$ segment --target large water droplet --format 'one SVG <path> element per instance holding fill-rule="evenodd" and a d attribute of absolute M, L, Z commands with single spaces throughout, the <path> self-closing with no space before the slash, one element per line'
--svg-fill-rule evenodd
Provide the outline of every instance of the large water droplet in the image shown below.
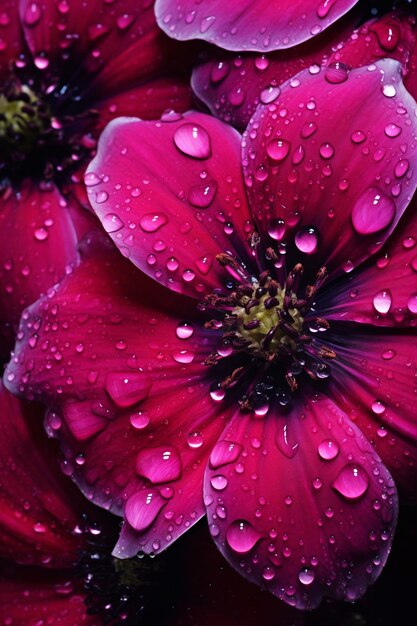
<path fill-rule="evenodd" d="M 132 406 L 137 403 L 143 401 L 148 395 L 153 383 L 152 378 L 144 373 L 136 372 L 117 372 L 115 373 L 107 373 L 105 380 L 104 387 L 110 397 L 116 405 L 122 408 Z"/>
<path fill-rule="evenodd" d="M 136 530 L 141 532 L 147 529 L 153 522 L 162 508 L 166 504 L 166 500 L 163 499 L 158 491 L 148 489 L 137 492 L 130 496 L 125 505 L 125 517 L 129 524 Z"/>
<path fill-rule="evenodd" d="M 318 233 L 317 229 L 311 226 L 306 226 L 298 231 L 295 236 L 295 243 L 298 249 L 302 252 L 307 254 L 311 254 L 315 252 L 317 248 L 318 242 Z"/>
<path fill-rule="evenodd" d="M 211 143 L 210 136 L 204 128 L 197 124 L 192 124 L 188 123 L 182 125 L 175 131 L 174 138 L 174 142 L 178 149 L 183 153 L 194 158 L 201 159 L 208 159 L 211 155 Z"/>
<path fill-rule="evenodd" d="M 284 160 L 287 156 L 290 150 L 290 143 L 284 139 L 274 139 L 269 141 L 266 147 L 266 151 L 269 157 L 274 161 L 279 162 Z"/>
<path fill-rule="evenodd" d="M 217 491 L 222 491 L 226 488 L 228 484 L 228 480 L 227 477 L 221 474 L 219 474 L 211 477 L 210 481 L 211 487 Z"/>
<path fill-rule="evenodd" d="M 168 222 L 168 217 L 163 213 L 149 213 L 142 216 L 139 222 L 140 226 L 142 230 L 148 233 L 152 233 L 158 230 Z"/>
<path fill-rule="evenodd" d="M 309 585 L 314 581 L 315 575 L 314 571 L 310 568 L 306 567 L 300 570 L 298 577 L 299 579 L 302 584 L 307 586 Z"/>
<path fill-rule="evenodd" d="M 104 228 L 106 232 L 111 233 L 119 231 L 120 229 L 124 227 L 124 223 L 118 215 L 114 213 L 109 213 L 103 217 L 102 222 Z"/>
<path fill-rule="evenodd" d="M 238 520 L 229 525 L 226 532 L 226 540 L 231 549 L 240 554 L 244 554 L 250 551 L 261 537 L 261 536 L 253 527 L 250 523 L 244 520 Z"/>
<path fill-rule="evenodd" d="M 135 467 L 137 474 L 146 478 L 155 484 L 160 484 L 177 480 L 181 477 L 182 467 L 180 457 L 176 449 L 170 446 L 161 446 L 153 448 L 143 448 L 137 455 Z"/>
<path fill-rule="evenodd" d="M 369 235 L 380 231 L 388 227 L 391 223 L 395 216 L 396 208 L 394 201 L 377 187 L 369 187 L 358 198 L 353 208 L 351 217 L 353 226 L 358 233 L 362 235 Z"/>
<path fill-rule="evenodd" d="M 210 458 L 210 466 L 215 469 L 230 463 L 234 462 L 238 457 L 242 449 L 241 445 L 237 443 L 223 440 L 216 443 L 211 453 Z"/>
<path fill-rule="evenodd" d="M 417 314 L 417 292 L 415 292 L 410 295 L 408 299 L 407 306 L 407 307 L 411 313 L 416 314 Z"/>
<path fill-rule="evenodd" d="M 339 447 L 337 443 L 329 439 L 328 439 L 321 442 L 318 447 L 318 452 L 321 458 L 327 461 L 336 458 L 339 453 Z"/>
<path fill-rule="evenodd" d="M 352 500 L 358 499 L 365 494 L 369 486 L 369 476 L 364 468 L 357 464 L 350 463 L 343 467 L 336 478 L 332 485 L 334 489 L 347 499 Z"/>
<path fill-rule="evenodd" d="M 179 323 L 176 329 L 176 334 L 179 339 L 183 339 L 184 340 L 188 339 L 192 336 L 194 332 L 194 328 L 193 327 L 190 323 L 186 322 L 183 322 Z"/>
<path fill-rule="evenodd" d="M 296 454 L 299 447 L 299 443 L 292 440 L 291 431 L 288 427 L 288 423 L 283 423 L 285 424 L 279 426 L 276 433 L 275 442 L 279 450 L 288 458 L 293 458 Z"/>
<path fill-rule="evenodd" d="M 218 186 L 216 181 L 212 180 L 207 180 L 203 182 L 205 183 L 198 184 L 190 188 L 187 198 L 189 203 L 196 207 L 201 208 L 206 208 L 210 206 L 213 201 L 217 191 Z"/>
<path fill-rule="evenodd" d="M 204 438 L 201 432 L 199 431 L 193 431 L 187 435 L 187 443 L 189 447 L 193 449 L 197 449 L 201 447 L 202 446 L 204 442 Z"/>
<path fill-rule="evenodd" d="M 340 62 L 336 62 L 328 65 L 325 71 L 325 78 L 329 83 L 334 84 L 338 84 L 342 83 L 346 81 L 348 77 L 349 71 L 348 67 L 344 64 Z"/>
<path fill-rule="evenodd" d="M 384 314 L 388 313 L 391 307 L 392 303 L 392 296 L 390 291 L 385 289 L 378 292 L 373 299 L 373 305 L 375 309 L 378 313 Z"/>

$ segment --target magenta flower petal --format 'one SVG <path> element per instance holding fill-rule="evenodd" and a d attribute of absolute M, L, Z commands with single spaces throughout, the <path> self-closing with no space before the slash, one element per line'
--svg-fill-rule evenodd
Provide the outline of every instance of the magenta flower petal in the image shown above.
<path fill-rule="evenodd" d="M 416 104 L 401 82 L 398 62 L 387 59 L 370 66 L 354 70 L 340 83 L 329 82 L 324 71 L 312 76 L 306 69 L 282 87 L 280 98 L 274 104 L 259 107 L 244 136 L 244 167 L 250 203 L 262 238 L 273 243 L 282 239 L 295 245 L 296 260 L 314 258 L 317 267 L 326 266 L 329 271 L 349 271 L 381 246 L 392 231 L 410 200 L 417 184 L 417 172 L 413 166 L 398 186 L 394 171 L 405 158 L 413 162 L 417 152 L 417 119 L 414 113 Z"/>
<path fill-rule="evenodd" d="M 0 278 L 2 285 L 0 301 L 2 333 L 13 337 L 21 313 L 25 307 L 43 294 L 64 275 L 66 266 L 77 259 L 76 245 L 77 239 L 68 204 L 54 185 L 41 186 L 26 180 L 20 191 L 15 192 L 10 189 L 3 193 L 0 216 Z"/>
<path fill-rule="evenodd" d="M 414 327 L 417 323 L 417 196 L 414 197 L 406 213 L 407 219 L 400 223 L 382 250 L 365 266 L 352 273 L 348 281 L 341 281 L 330 287 L 318 300 L 321 312 L 328 320 L 343 321 L 350 321 L 382 327 Z M 398 162 L 396 181 L 400 187 L 410 167 L 407 158 Z"/>
<path fill-rule="evenodd" d="M 314 0 L 295 0 L 290 3 L 280 0 L 242 0 L 226 4 L 220 0 L 209 0 L 203 3 L 196 0 L 155 0 L 155 12 L 159 26 L 170 36 L 181 40 L 202 39 L 228 50 L 252 50 L 264 52 L 294 46 L 320 33 L 343 15 L 356 4 L 357 0 L 325 0 L 321 2 Z"/>
<path fill-rule="evenodd" d="M 37 406 L 24 403 L 10 394 L 0 383 L 0 406 L 1 410 L 0 431 L 0 456 L 2 460 L 0 475 L 0 555 L 20 563 L 41 565 L 51 567 L 69 567 L 73 563 L 80 545 L 80 538 L 73 532 L 79 520 L 78 513 L 81 499 L 66 477 L 61 473 L 57 464 L 51 462 L 50 451 L 50 442 L 46 441 L 41 422 L 41 412 Z"/>
<path fill-rule="evenodd" d="M 392 478 L 365 437 L 338 407 L 327 399 L 315 394 L 314 399 L 299 405 L 288 413 L 276 414 L 263 420 L 240 414 L 235 416 L 223 435 L 221 443 L 240 448 L 238 455 L 232 462 L 225 455 L 224 460 L 211 458 L 205 481 L 205 493 L 210 531 L 218 547 L 229 562 L 243 575 L 272 592 L 288 603 L 299 608 L 315 608 L 324 594 L 351 601 L 356 600 L 379 575 L 389 553 L 397 515 L 397 496 Z"/>
<path fill-rule="evenodd" d="M 15 391 L 42 400 L 59 415 L 62 425 L 52 427 L 54 434 L 64 440 L 65 465 L 89 499 L 119 515 L 125 514 L 127 522 L 116 552 L 121 556 L 131 556 L 141 549 L 148 552 L 161 550 L 204 515 L 201 489 L 204 470 L 210 451 L 224 428 L 224 408 L 212 401 L 208 392 L 207 367 L 202 363 L 212 350 L 212 340 L 205 329 L 194 323 L 194 314 L 189 299 L 166 290 L 140 272 L 113 249 L 109 250 L 91 242 L 86 251 L 87 257 L 61 284 L 52 295 L 34 304 L 27 312 L 21 331 L 22 340 L 5 378 L 8 386 Z"/>
<path fill-rule="evenodd" d="M 0 13 L 0 82 L 6 77 L 10 70 L 10 64 L 17 56 L 24 46 L 22 32 L 18 17 L 18 2 L 15 0 L 3 0 L 1 4 Z"/>
<path fill-rule="evenodd" d="M 249 238 L 253 229 L 245 194 L 240 163 L 240 135 L 233 129 L 213 118 L 199 113 L 189 113 L 184 116 L 169 113 L 163 122 L 145 122 L 128 118 L 116 120 L 109 125 L 101 136 L 97 155 L 88 168 L 85 180 L 93 208 L 103 225 L 123 254 L 148 275 L 170 288 L 200 299 L 206 293 L 223 284 L 223 269 L 215 257 L 227 249 L 239 257 L 250 258 Z"/>
<path fill-rule="evenodd" d="M 11 567 L 3 566 L 0 578 L 0 599 L 3 623 L 15 626 L 27 626 L 46 624 L 64 626 L 100 626 L 103 622 L 103 616 L 90 615 L 84 602 L 85 595 L 81 581 L 68 579 L 68 571 L 53 572 L 39 571 L 39 568 L 17 568 L 15 572 Z"/>
<path fill-rule="evenodd" d="M 353 19 L 344 19 L 337 23 L 337 27 L 293 50 L 281 51 L 264 55 L 249 53 L 239 55 L 223 54 L 195 68 L 192 75 L 192 84 L 194 92 L 209 108 L 214 115 L 244 130 L 259 103 L 269 104 L 276 101 L 280 94 L 280 85 L 305 68 L 310 68 L 311 75 L 318 71 L 318 66 L 326 65 L 328 76 L 336 81 L 342 77 L 346 65 L 349 69 L 371 63 L 385 57 L 398 59 L 406 69 L 413 43 L 414 37 L 411 20 L 394 14 L 371 20 L 355 31 Z"/>
<path fill-rule="evenodd" d="M 338 405 L 341 406 L 372 443 L 382 460 L 393 476 L 397 485 L 408 499 L 415 500 L 417 492 L 417 478 L 416 474 L 417 456 L 417 424 L 415 414 L 415 378 L 417 341 L 414 328 L 397 335 L 387 330 L 382 334 L 376 331 L 372 333 L 367 327 L 353 331 L 353 325 L 332 324 L 331 345 L 337 356 L 332 365 L 332 374 L 330 382 L 330 390 Z M 355 341 L 350 340 L 354 331 Z"/>

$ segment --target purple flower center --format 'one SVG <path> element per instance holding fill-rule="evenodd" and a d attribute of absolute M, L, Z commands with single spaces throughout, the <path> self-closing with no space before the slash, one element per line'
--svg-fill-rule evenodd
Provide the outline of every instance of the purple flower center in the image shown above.
<path fill-rule="evenodd" d="M 316 347 L 314 339 L 316 334 L 329 330 L 328 320 L 314 316 L 313 300 L 327 276 L 326 268 L 322 268 L 317 272 L 314 283 L 302 286 L 303 267 L 298 262 L 287 275 L 285 281 L 279 282 L 269 270 L 262 272 L 259 277 L 247 276 L 244 269 L 233 257 L 226 253 L 218 256 L 217 260 L 239 281 L 229 294 L 217 290 L 205 298 L 199 309 L 215 314 L 215 318 L 205 323 L 205 327 L 222 333 L 217 350 L 206 359 L 205 364 L 212 366 L 221 373 L 221 379 L 212 386 L 211 392 L 214 399 L 222 399 L 227 389 L 234 387 L 238 381 L 246 380 L 246 392 L 240 400 L 241 407 L 260 413 L 266 412 L 274 395 L 284 405 L 290 401 L 290 393 L 298 389 L 301 378 L 306 375 L 314 381 L 324 380 L 330 376 L 329 361 L 337 356 L 330 348 Z"/>

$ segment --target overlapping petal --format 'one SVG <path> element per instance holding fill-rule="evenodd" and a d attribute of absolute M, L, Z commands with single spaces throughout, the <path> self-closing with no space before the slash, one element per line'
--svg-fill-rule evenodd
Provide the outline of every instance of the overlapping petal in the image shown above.
<path fill-rule="evenodd" d="M 393 480 L 366 438 L 335 404 L 319 395 L 314 395 L 285 412 L 277 410 L 265 420 L 258 420 L 249 415 L 236 414 L 212 453 L 205 481 L 205 499 L 212 536 L 224 556 L 241 574 L 277 595 L 288 603 L 299 608 L 314 608 L 325 594 L 352 601 L 363 595 L 366 589 L 379 575 L 388 555 L 396 523 L 397 497 Z"/>
<path fill-rule="evenodd" d="M 359 327 L 352 324 L 338 324 L 332 324 L 332 335 L 326 338 L 326 345 L 331 347 L 337 355 L 331 366 L 331 376 L 329 380 L 329 392 L 371 442 L 384 463 L 392 474 L 402 493 L 410 500 L 415 500 L 417 493 L 417 424 L 415 406 L 417 362 L 417 338 L 413 328 L 396 333 L 386 329 L 380 331 L 366 327 Z"/>
<path fill-rule="evenodd" d="M 1 198 L 0 225 L 0 278 L 2 286 L 0 294 L 1 315 L 0 316 L 2 337 L 13 338 L 21 312 L 41 295 L 46 293 L 65 273 L 66 267 L 77 259 L 76 243 L 77 238 L 68 204 L 54 185 L 40 185 L 27 179 L 20 189 L 15 191 L 11 189 L 6 190 Z"/>
<path fill-rule="evenodd" d="M 159 26 L 170 36 L 181 40 L 188 39 L 203 39 L 227 50 L 253 50 L 262 52 L 291 47 L 317 35 L 327 28 L 355 5 L 357 0 L 340 0 L 336 3 L 332 0 L 295 0 L 290 3 L 280 0 L 242 0 L 238 3 L 232 1 L 226 5 L 220 0 L 209 0 L 203 3 L 198 0 L 155 0 L 155 12 Z"/>
<path fill-rule="evenodd" d="M 0 434 L 1 463 L 0 471 L 0 555 L 20 563 L 41 565 L 49 567 L 70 567 L 73 563 L 80 545 L 80 539 L 74 531 L 79 519 L 78 511 L 83 498 L 60 471 L 57 462 L 51 462 L 52 450 L 55 455 L 57 450 L 46 439 L 41 420 L 41 407 L 22 402 L 8 392 L 1 383 L 0 388 L 0 405 L 1 409 Z"/>
<path fill-rule="evenodd" d="M 63 423 L 55 432 L 63 439 L 67 466 L 89 499 L 126 518 L 124 531 L 116 552 L 120 556 L 131 556 L 141 549 L 147 552 L 161 550 L 202 516 L 204 511 L 201 488 L 204 470 L 209 453 L 224 427 L 223 409 L 209 396 L 208 369 L 202 362 L 212 349 L 208 331 L 195 324 L 195 304 L 187 298 L 168 291 L 149 279 L 114 250 L 102 249 L 101 244 L 89 242 L 90 254 L 72 274 L 65 279 L 53 295 L 36 303 L 26 313 L 21 328 L 21 338 L 5 378 L 10 389 L 29 397 L 40 399 L 58 414 Z"/>
<path fill-rule="evenodd" d="M 191 112 L 183 116 L 172 113 L 157 122 L 147 122 L 126 118 L 119 119 L 110 124 L 101 136 L 97 155 L 88 168 L 85 180 L 93 208 L 103 225 L 123 254 L 148 275 L 170 288 L 199 299 L 225 282 L 225 272 L 216 259 L 217 255 L 227 251 L 244 261 L 251 258 L 250 237 L 253 227 L 246 200 L 240 162 L 240 136 L 234 129 L 207 115 Z"/>
<path fill-rule="evenodd" d="M 327 66 L 327 77 L 336 82 L 342 75 L 346 68 L 350 69 L 371 63 L 386 57 L 394 58 L 401 62 L 406 73 L 405 86 L 413 93 L 407 83 L 413 72 L 407 72 L 415 35 L 411 17 L 398 15 L 394 13 L 367 22 L 354 31 L 355 22 L 349 15 L 324 34 L 294 49 L 262 55 L 251 53 L 236 55 L 226 53 L 211 55 L 210 60 L 194 69 L 192 76 L 193 91 L 209 107 L 212 114 L 244 130 L 256 108 L 260 102 L 265 104 L 276 99 L 280 85 L 305 68 L 310 68 L 310 73 L 315 74 L 318 70 L 318 66 Z"/>
<path fill-rule="evenodd" d="M 251 208 L 265 245 L 276 245 L 276 241 L 286 241 L 288 262 L 314 262 L 315 267 L 326 266 L 330 272 L 348 272 L 378 250 L 393 230 L 409 202 L 417 185 L 417 172 L 413 166 L 417 150 L 417 119 L 415 115 L 416 103 L 403 86 L 397 61 L 386 59 L 369 66 L 346 72 L 337 83 L 331 82 L 323 71 L 314 76 L 305 70 L 285 84 L 275 102 L 258 108 L 245 134 L 244 145 L 244 169 Z M 399 184 L 395 173 L 405 159 L 410 160 L 410 168 Z"/>

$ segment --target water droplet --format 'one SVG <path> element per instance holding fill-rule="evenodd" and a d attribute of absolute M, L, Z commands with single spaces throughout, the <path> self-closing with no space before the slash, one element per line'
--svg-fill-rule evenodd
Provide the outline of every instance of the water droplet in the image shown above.
<path fill-rule="evenodd" d="M 376 414 L 379 415 L 385 412 L 386 408 L 382 401 L 380 400 L 375 400 L 372 404 L 371 409 L 372 407 L 372 411 Z"/>
<path fill-rule="evenodd" d="M 194 158 L 201 159 L 208 159 L 211 155 L 211 143 L 210 136 L 204 128 L 197 124 L 192 124 L 188 123 L 182 125 L 175 131 L 174 138 L 174 142 L 177 148 L 183 153 Z"/>
<path fill-rule="evenodd" d="M 353 143 L 358 144 L 363 143 L 366 139 L 366 135 L 363 131 L 359 130 L 357 130 L 353 132 L 351 136 L 351 139 Z"/>
<path fill-rule="evenodd" d="M 382 88 L 382 91 L 383 95 L 390 98 L 395 97 L 396 93 L 396 89 L 394 85 L 388 84 L 384 84 Z"/>
<path fill-rule="evenodd" d="M 276 574 L 275 569 L 269 566 L 265 566 L 262 571 L 262 577 L 267 581 L 273 580 Z"/>
<path fill-rule="evenodd" d="M 291 436 L 291 431 L 288 427 L 288 423 L 284 423 L 281 427 L 278 428 L 276 433 L 275 442 L 279 450 L 288 458 L 293 458 L 296 454 L 298 450 L 299 446 L 299 442 L 292 441 Z"/>
<path fill-rule="evenodd" d="M 317 124 L 313 122 L 305 122 L 300 130 L 300 134 L 303 139 L 306 139 L 310 137 L 317 132 L 318 128 Z"/>
<path fill-rule="evenodd" d="M 302 584 L 307 586 L 309 585 L 314 581 L 315 575 L 314 571 L 310 568 L 306 567 L 300 570 L 298 577 L 299 579 Z"/>
<path fill-rule="evenodd" d="M 402 131 L 402 128 L 392 122 L 385 127 L 384 131 L 387 136 L 391 138 L 394 138 L 400 135 Z"/>
<path fill-rule="evenodd" d="M 202 19 L 200 23 L 200 32 L 203 34 L 207 32 L 214 22 L 216 18 L 215 16 L 207 16 Z"/>
<path fill-rule="evenodd" d="M 329 64 L 325 71 L 325 78 L 329 83 L 334 84 L 338 84 L 342 83 L 346 81 L 348 77 L 349 71 L 348 67 L 344 64 L 339 62 Z"/>
<path fill-rule="evenodd" d="M 398 178 L 402 178 L 407 172 L 409 168 L 409 161 L 406 159 L 403 159 L 399 160 L 394 169 L 395 175 Z"/>
<path fill-rule="evenodd" d="M 216 443 L 211 453 L 210 458 L 210 467 L 216 469 L 220 467 L 233 462 L 236 461 L 242 449 L 241 445 L 237 443 L 223 440 Z"/>
<path fill-rule="evenodd" d="M 102 181 L 100 177 L 96 174 L 93 172 L 88 172 L 84 177 L 84 182 L 87 187 L 89 187 L 97 185 L 101 183 Z"/>
<path fill-rule="evenodd" d="M 167 269 L 172 272 L 176 271 L 178 269 L 179 265 L 179 264 L 178 260 L 174 257 L 171 257 L 167 260 L 166 265 Z"/>
<path fill-rule="evenodd" d="M 240 554 L 244 554 L 250 551 L 261 537 L 261 536 L 253 527 L 250 523 L 244 520 L 237 520 L 228 526 L 226 533 L 226 540 L 231 549 Z"/>
<path fill-rule="evenodd" d="M 318 447 L 318 452 L 321 458 L 326 461 L 335 459 L 339 453 L 339 447 L 337 443 L 329 439 L 321 441 Z"/>
<path fill-rule="evenodd" d="M 117 372 L 115 373 L 107 373 L 104 384 L 105 389 L 115 404 L 122 408 L 129 407 L 142 401 L 148 396 L 153 383 L 152 378 L 144 373 L 136 372 Z"/>
<path fill-rule="evenodd" d="M 417 312 L 417 292 L 415 292 L 410 295 L 407 303 L 407 307 L 411 313 L 416 314 Z"/>
<path fill-rule="evenodd" d="M 202 183 L 194 186 L 190 188 L 187 198 L 189 203 L 196 207 L 201 208 L 206 208 L 210 206 L 214 199 L 217 191 L 218 186 L 216 181 L 212 180 L 207 180 Z"/>
<path fill-rule="evenodd" d="M 137 531 L 142 532 L 148 528 L 153 522 L 162 508 L 166 504 L 166 500 L 162 498 L 159 492 L 155 490 L 144 489 L 131 495 L 126 503 L 124 512 L 127 521 Z"/>
<path fill-rule="evenodd" d="M 163 213 L 149 213 L 142 216 L 139 222 L 140 226 L 144 232 L 151 233 L 155 232 L 163 226 L 168 223 L 168 217 Z"/>
<path fill-rule="evenodd" d="M 218 402 L 224 399 L 225 395 L 225 390 L 221 385 L 220 383 L 213 383 L 210 388 L 210 397 L 217 402 Z"/>
<path fill-rule="evenodd" d="M 26 25 L 30 27 L 34 26 L 39 23 L 42 17 L 43 13 L 41 6 L 36 2 L 29 2 L 26 7 L 24 14 L 24 21 Z"/>
<path fill-rule="evenodd" d="M 380 231 L 388 227 L 394 219 L 396 211 L 395 202 L 377 187 L 369 187 L 358 198 L 353 208 L 351 217 L 353 226 L 357 233 L 364 235 L 372 234 Z"/>
<path fill-rule="evenodd" d="M 267 231 L 270 237 L 275 240 L 281 241 L 285 233 L 286 228 L 284 220 L 280 218 L 271 220 L 269 224 Z"/>
<path fill-rule="evenodd" d="M 139 412 L 132 413 L 129 418 L 130 420 L 131 425 L 136 429 L 141 430 L 145 429 L 149 424 L 150 423 L 150 419 L 146 412 L 142 411 L 137 411 Z"/>
<path fill-rule="evenodd" d="M 329 159 L 333 157 L 335 151 L 333 146 L 330 143 L 326 142 L 321 145 L 319 151 L 321 156 L 325 159 Z"/>
<path fill-rule="evenodd" d="M 385 289 L 378 292 L 373 299 L 373 305 L 375 309 L 378 313 L 384 314 L 388 313 L 391 307 L 392 303 L 392 296 L 390 291 Z"/>
<path fill-rule="evenodd" d="M 191 363 L 194 359 L 195 357 L 195 353 L 189 350 L 177 350 L 172 353 L 172 355 L 173 359 L 177 362 L 183 364 L 187 364 Z"/>
<path fill-rule="evenodd" d="M 228 479 L 224 475 L 218 474 L 220 475 L 215 475 L 211 477 L 210 482 L 211 486 L 217 491 L 221 491 L 225 489 L 227 487 L 228 483 Z"/>
<path fill-rule="evenodd" d="M 189 447 L 193 449 L 197 449 L 201 447 L 202 446 L 204 442 L 204 438 L 201 432 L 197 431 L 193 431 L 187 435 L 187 443 Z"/>
<path fill-rule="evenodd" d="M 347 499 L 352 500 L 358 499 L 365 494 L 369 486 L 369 477 L 364 468 L 357 464 L 350 463 L 343 467 L 336 478 L 332 485 L 334 489 Z"/>
<path fill-rule="evenodd" d="M 382 358 L 385 360 L 390 360 L 396 356 L 396 351 L 391 349 L 386 349 L 382 354 Z"/>
<path fill-rule="evenodd" d="M 110 213 L 105 215 L 102 221 L 103 226 L 107 233 L 111 233 L 119 231 L 120 229 L 124 227 L 124 223 L 118 215 L 114 213 Z"/>
<path fill-rule="evenodd" d="M 290 143 L 284 139 L 274 139 L 269 141 L 266 147 L 266 151 L 269 157 L 274 161 L 279 162 L 284 160 L 287 156 L 290 150 Z"/>
<path fill-rule="evenodd" d="M 307 254 L 311 254 L 315 252 L 317 248 L 318 242 L 318 233 L 317 229 L 311 226 L 306 226 L 298 231 L 295 236 L 295 243 L 298 249 L 302 252 Z"/>
<path fill-rule="evenodd" d="M 269 104 L 275 101 L 279 96 L 281 92 L 280 88 L 275 86 L 270 85 L 261 91 L 260 96 L 260 101 L 264 104 Z"/>
<path fill-rule="evenodd" d="M 37 241 L 45 241 L 49 236 L 48 230 L 46 228 L 42 227 L 38 228 L 34 231 L 34 236 Z"/>
<path fill-rule="evenodd" d="M 334 5 L 336 1 L 337 0 L 321 0 L 317 8 L 317 15 L 320 19 L 324 19 L 327 16 Z"/>
<path fill-rule="evenodd" d="M 194 332 L 194 328 L 193 327 L 190 323 L 186 322 L 183 322 L 179 323 L 176 329 L 176 334 L 179 339 L 183 339 L 184 340 L 188 339 L 192 336 Z"/>
<path fill-rule="evenodd" d="M 174 481 L 180 478 L 182 471 L 182 467 L 179 454 L 176 449 L 170 446 L 161 446 L 153 448 L 145 448 L 139 451 L 137 456 L 135 469 L 137 474 L 146 478 L 155 484 L 159 484 Z"/>
<path fill-rule="evenodd" d="M 210 80 L 214 83 L 218 83 L 224 80 L 230 71 L 230 64 L 227 62 L 220 61 L 212 65 L 210 73 Z"/>

